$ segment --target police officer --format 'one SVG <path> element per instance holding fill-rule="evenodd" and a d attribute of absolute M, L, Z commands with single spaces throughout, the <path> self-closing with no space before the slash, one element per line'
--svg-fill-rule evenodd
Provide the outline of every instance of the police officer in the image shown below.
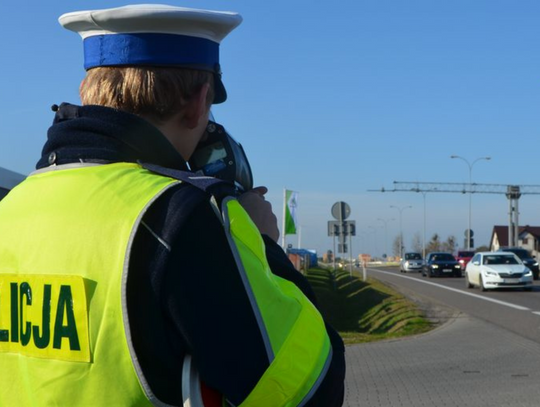
<path fill-rule="evenodd" d="M 313 406 L 336 407 L 343 403 L 344 362 L 342 341 L 316 310 L 316 300 L 306 280 L 296 272 L 278 245 L 277 221 L 264 197 L 264 186 L 244 193 L 238 198 L 232 185 L 214 178 L 195 176 L 186 164 L 206 134 L 211 104 L 226 101 L 219 63 L 219 42 L 242 21 L 238 14 L 153 5 L 141 5 L 65 14 L 59 20 L 64 27 L 80 34 L 84 41 L 86 76 L 80 87 L 82 107 L 65 103 L 55 107 L 56 114 L 36 170 L 0 203 L 0 339 L 0 406 L 121 406 L 213 404 L 249 407 Z"/>

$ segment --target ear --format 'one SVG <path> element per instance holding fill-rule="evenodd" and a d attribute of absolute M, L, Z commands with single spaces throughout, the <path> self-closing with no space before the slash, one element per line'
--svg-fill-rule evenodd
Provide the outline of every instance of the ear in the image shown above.
<path fill-rule="evenodd" d="M 206 83 L 200 89 L 200 90 L 193 95 L 188 102 L 185 108 L 185 113 L 183 117 L 184 122 L 186 126 L 190 129 L 196 128 L 199 124 L 200 119 L 206 115 L 208 109 L 206 101 L 208 92 L 209 92 L 210 84 Z"/>

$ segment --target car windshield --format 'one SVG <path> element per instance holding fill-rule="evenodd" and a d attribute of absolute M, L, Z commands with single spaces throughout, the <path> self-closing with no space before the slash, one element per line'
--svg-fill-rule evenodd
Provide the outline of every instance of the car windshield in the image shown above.
<path fill-rule="evenodd" d="M 458 253 L 458 257 L 473 257 L 475 253 L 476 252 L 470 251 L 461 251 L 459 252 Z"/>
<path fill-rule="evenodd" d="M 483 260 L 483 264 L 496 265 L 510 264 L 512 265 L 519 264 L 515 257 L 514 256 L 502 255 L 490 255 L 488 256 L 484 256 Z"/>
<path fill-rule="evenodd" d="M 405 260 L 421 260 L 422 258 L 420 254 L 418 253 L 406 253 L 405 256 Z"/>
<path fill-rule="evenodd" d="M 520 258 L 522 259 L 525 258 L 529 258 L 530 256 L 526 250 L 522 249 L 514 249 L 510 250 L 506 250 L 515 254 Z"/>
<path fill-rule="evenodd" d="M 432 261 L 455 261 L 455 259 L 453 256 L 453 255 L 445 253 L 439 253 L 441 254 L 436 254 L 432 256 Z"/>

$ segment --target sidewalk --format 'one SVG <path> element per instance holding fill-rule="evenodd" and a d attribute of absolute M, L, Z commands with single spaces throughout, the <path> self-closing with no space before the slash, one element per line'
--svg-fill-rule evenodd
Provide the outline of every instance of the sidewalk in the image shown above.
<path fill-rule="evenodd" d="M 467 407 L 540 407 L 540 345 L 489 323 L 460 314 L 444 325 L 427 334 L 405 339 L 348 346 L 346 350 L 347 371 L 345 407 L 440 407 L 444 406 Z"/>

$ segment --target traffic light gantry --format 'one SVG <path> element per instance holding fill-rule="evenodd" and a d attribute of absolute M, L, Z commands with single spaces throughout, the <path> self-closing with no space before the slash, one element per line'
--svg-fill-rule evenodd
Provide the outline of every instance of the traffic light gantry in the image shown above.
<path fill-rule="evenodd" d="M 518 206 L 519 198 L 523 195 L 540 195 L 540 185 L 520 185 L 498 184 L 466 183 L 425 182 L 411 181 L 393 181 L 394 187 L 391 189 L 384 188 L 373 190 L 368 190 L 368 192 L 405 192 L 428 193 L 450 193 L 473 194 L 494 194 L 505 195 L 509 201 L 509 237 L 508 241 L 510 246 L 517 246 L 518 242 L 519 226 L 519 215 Z"/>

